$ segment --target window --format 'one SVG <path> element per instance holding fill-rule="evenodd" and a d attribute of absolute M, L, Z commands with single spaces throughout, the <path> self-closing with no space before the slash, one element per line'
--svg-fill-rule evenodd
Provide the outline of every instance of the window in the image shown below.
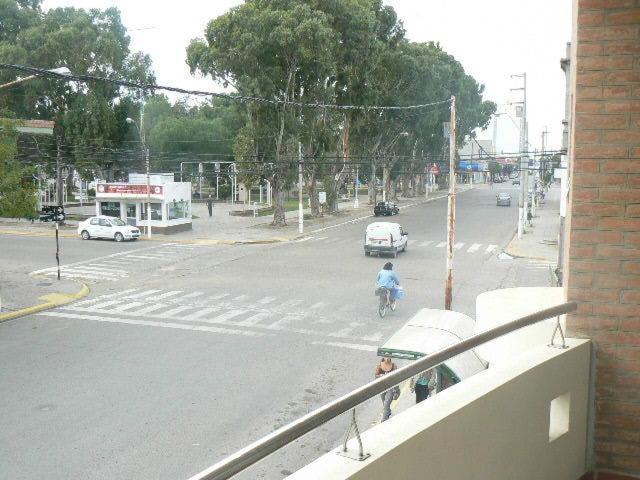
<path fill-rule="evenodd" d="M 118 218 L 116 219 L 112 219 L 111 222 L 113 225 L 118 226 L 125 226 L 126 224 L 125 222 Z"/>
<path fill-rule="evenodd" d="M 169 220 L 176 219 L 187 218 L 188 214 L 188 205 L 186 201 L 182 200 L 178 201 L 174 201 L 167 204 L 167 217 Z"/>
<path fill-rule="evenodd" d="M 162 220 L 162 204 L 160 203 L 151 203 L 151 220 Z"/>
<path fill-rule="evenodd" d="M 93 225 L 99 225 L 99 219 L 97 218 L 93 218 L 90 220 L 90 224 Z"/>
<path fill-rule="evenodd" d="M 109 221 L 103 218 L 100 218 L 99 221 L 99 225 L 102 226 L 110 227 L 111 225 Z"/>
<path fill-rule="evenodd" d="M 101 214 L 107 216 L 116 217 L 120 217 L 120 202 L 101 202 Z"/>

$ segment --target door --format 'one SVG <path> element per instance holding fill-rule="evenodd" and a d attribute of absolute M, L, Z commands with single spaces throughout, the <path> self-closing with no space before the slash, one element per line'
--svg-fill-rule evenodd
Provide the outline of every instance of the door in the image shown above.
<path fill-rule="evenodd" d="M 99 220 L 99 228 L 98 226 L 99 236 L 102 238 L 112 238 L 112 234 L 113 228 L 109 221 L 107 219 L 101 218 Z"/>
<path fill-rule="evenodd" d="M 137 225 L 136 206 L 135 204 L 126 204 L 126 210 L 127 224 L 130 225 L 135 226 Z"/>

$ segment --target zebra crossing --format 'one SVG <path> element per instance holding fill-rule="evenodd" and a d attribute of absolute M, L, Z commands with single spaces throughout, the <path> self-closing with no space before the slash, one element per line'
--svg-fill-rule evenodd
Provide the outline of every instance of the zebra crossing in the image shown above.
<path fill-rule="evenodd" d="M 295 241 L 295 243 L 316 244 L 323 244 L 340 246 L 355 245 L 362 246 L 363 240 L 362 238 L 355 239 L 351 238 L 334 238 L 327 236 L 319 236 L 317 237 L 305 237 Z M 480 254 L 491 254 L 498 249 L 498 245 L 494 244 L 470 242 L 456 242 L 454 245 L 454 250 L 461 253 Z M 407 244 L 409 248 L 445 250 L 447 242 L 445 241 L 423 240 L 409 239 Z"/>
<path fill-rule="evenodd" d="M 176 290 L 141 289 L 131 288 L 62 306 L 55 310 L 38 313 L 42 316 L 154 327 L 190 330 L 211 333 L 252 336 L 272 336 L 285 332 L 323 338 L 329 341 L 342 341 L 348 343 L 361 342 L 377 344 L 389 335 L 393 325 L 379 322 L 374 316 L 371 321 L 360 318 L 344 322 L 344 311 L 353 307 L 348 305 L 334 310 L 326 301 L 306 302 L 302 299 L 280 298 L 273 296 L 234 295 L 226 292 L 213 294 L 202 291 L 188 292 Z"/>
<path fill-rule="evenodd" d="M 91 281 L 116 281 L 128 278 L 139 271 L 142 265 L 148 266 L 154 262 L 165 263 L 169 260 L 178 260 L 190 254 L 201 246 L 190 244 L 167 243 L 162 245 L 116 253 L 95 259 L 78 262 L 60 267 L 61 277 L 75 279 L 79 279 Z M 31 275 L 57 276 L 57 266 L 31 272 Z"/>

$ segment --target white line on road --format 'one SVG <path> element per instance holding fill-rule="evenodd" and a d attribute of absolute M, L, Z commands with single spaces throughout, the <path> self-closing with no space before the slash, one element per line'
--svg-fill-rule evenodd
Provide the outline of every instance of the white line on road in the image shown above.
<path fill-rule="evenodd" d="M 334 347 L 345 348 L 364 351 L 376 352 L 378 347 L 369 345 L 351 343 L 341 342 L 316 341 L 315 341 L 313 341 L 312 344 L 317 345 L 333 346 Z"/>
<path fill-rule="evenodd" d="M 181 298 L 193 298 L 204 295 L 204 292 L 198 291 L 181 296 L 183 297 Z"/>
<path fill-rule="evenodd" d="M 465 242 L 459 242 L 455 244 L 453 248 L 456 250 L 460 250 L 465 244 Z"/>
<path fill-rule="evenodd" d="M 170 291 L 159 295 L 155 295 L 151 297 L 148 297 L 146 300 L 156 301 L 181 294 L 184 291 Z"/>
<path fill-rule="evenodd" d="M 160 309 L 164 308 L 168 305 L 162 304 L 154 304 L 156 305 L 151 305 L 136 312 L 135 311 L 136 315 L 142 315 L 153 312 Z"/>
<path fill-rule="evenodd" d="M 166 318 L 170 318 L 176 315 L 177 314 L 193 308 L 193 306 L 185 306 L 183 305 L 158 314 L 159 317 Z"/>
<path fill-rule="evenodd" d="M 121 300 L 112 300 L 105 302 L 96 304 L 86 308 L 85 310 L 89 311 L 102 310 L 108 307 L 122 303 Z"/>
<path fill-rule="evenodd" d="M 125 298 L 132 299 L 141 298 L 159 292 L 163 291 L 162 290 L 156 289 L 150 289 L 152 290 L 147 290 L 131 295 L 127 295 L 120 298 Z"/>
<path fill-rule="evenodd" d="M 90 315 L 74 314 L 66 312 L 60 312 L 50 311 L 48 312 L 42 312 L 38 314 L 43 316 L 58 317 L 66 319 L 71 319 L 88 320 L 101 322 L 126 324 L 140 326 L 145 326 L 177 329 L 208 332 L 209 333 L 217 333 L 248 336 L 264 336 L 265 333 L 209 326 L 189 325 L 177 323 L 163 322 L 140 320 L 126 319 L 114 317 L 106 317 Z"/>
<path fill-rule="evenodd" d="M 445 246 L 447 242 L 443 242 L 445 241 L 438 243 L 436 246 L 436 248 L 441 248 Z"/>
<path fill-rule="evenodd" d="M 481 244 L 475 243 L 467 250 L 468 253 L 472 253 L 477 251 L 480 248 Z"/>
<path fill-rule="evenodd" d="M 497 245 L 491 244 L 486 248 L 486 253 L 490 253 L 497 248 Z"/>
<path fill-rule="evenodd" d="M 419 244 L 420 247 L 426 247 L 433 243 L 433 241 L 424 241 Z"/>
<path fill-rule="evenodd" d="M 147 256 L 139 255 L 127 255 L 126 258 L 133 259 L 155 260 L 157 260 L 160 258 L 158 257 Z"/>
<path fill-rule="evenodd" d="M 110 309 L 110 312 L 122 312 L 146 305 L 145 303 L 141 302 L 137 302 L 133 301 L 135 302 L 130 302 L 120 306 L 115 307 Z"/>
<path fill-rule="evenodd" d="M 206 307 L 208 308 L 203 308 L 193 313 L 183 317 L 184 320 L 192 321 L 193 320 L 197 320 L 202 317 L 210 313 L 215 312 L 219 310 L 218 308 Z"/>
<path fill-rule="evenodd" d="M 257 301 L 259 302 L 256 303 L 263 304 L 267 304 L 272 302 L 277 299 L 274 297 L 267 296 Z"/>
<path fill-rule="evenodd" d="M 223 293 L 221 294 L 214 295 L 210 297 L 209 298 L 209 299 L 214 300 L 218 300 L 228 296 L 230 296 L 230 294 L 228 293 Z"/>
<path fill-rule="evenodd" d="M 270 312 L 259 312 L 241 321 L 236 323 L 237 326 L 254 326 L 263 320 L 269 318 L 273 314 Z"/>

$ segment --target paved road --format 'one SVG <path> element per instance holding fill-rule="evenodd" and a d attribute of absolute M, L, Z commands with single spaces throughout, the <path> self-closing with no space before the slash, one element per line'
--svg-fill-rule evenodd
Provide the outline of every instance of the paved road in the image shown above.
<path fill-rule="evenodd" d="M 104 479 L 121 478 L 152 479 L 185 478 L 257 438 L 372 379 L 376 347 L 422 306 L 441 308 L 443 301 L 446 199 L 403 210 L 396 218 L 410 233 L 409 249 L 394 261 L 408 295 L 396 311 L 381 321 L 377 316 L 373 280 L 386 259 L 363 256 L 362 241 L 366 221 L 319 232 L 300 242 L 273 245 L 229 246 L 114 244 L 87 242 L 77 244 L 91 258 L 81 257 L 65 273 L 92 282 L 94 295 L 73 305 L 0 325 L 0 390 L 6 392 L 0 426 L 0 476 L 18 479 L 35 477 Z M 501 249 L 514 233 L 517 207 L 496 208 L 494 191 L 483 188 L 459 194 L 456 243 L 454 309 L 473 315 L 476 296 L 483 291 L 510 286 L 548 285 L 548 265 L 500 258 Z M 249 471 L 240 478 L 280 478 L 339 443 L 347 420 L 337 419 Z M 381 409 L 376 398 L 359 411 L 364 425 L 372 424 Z"/>

